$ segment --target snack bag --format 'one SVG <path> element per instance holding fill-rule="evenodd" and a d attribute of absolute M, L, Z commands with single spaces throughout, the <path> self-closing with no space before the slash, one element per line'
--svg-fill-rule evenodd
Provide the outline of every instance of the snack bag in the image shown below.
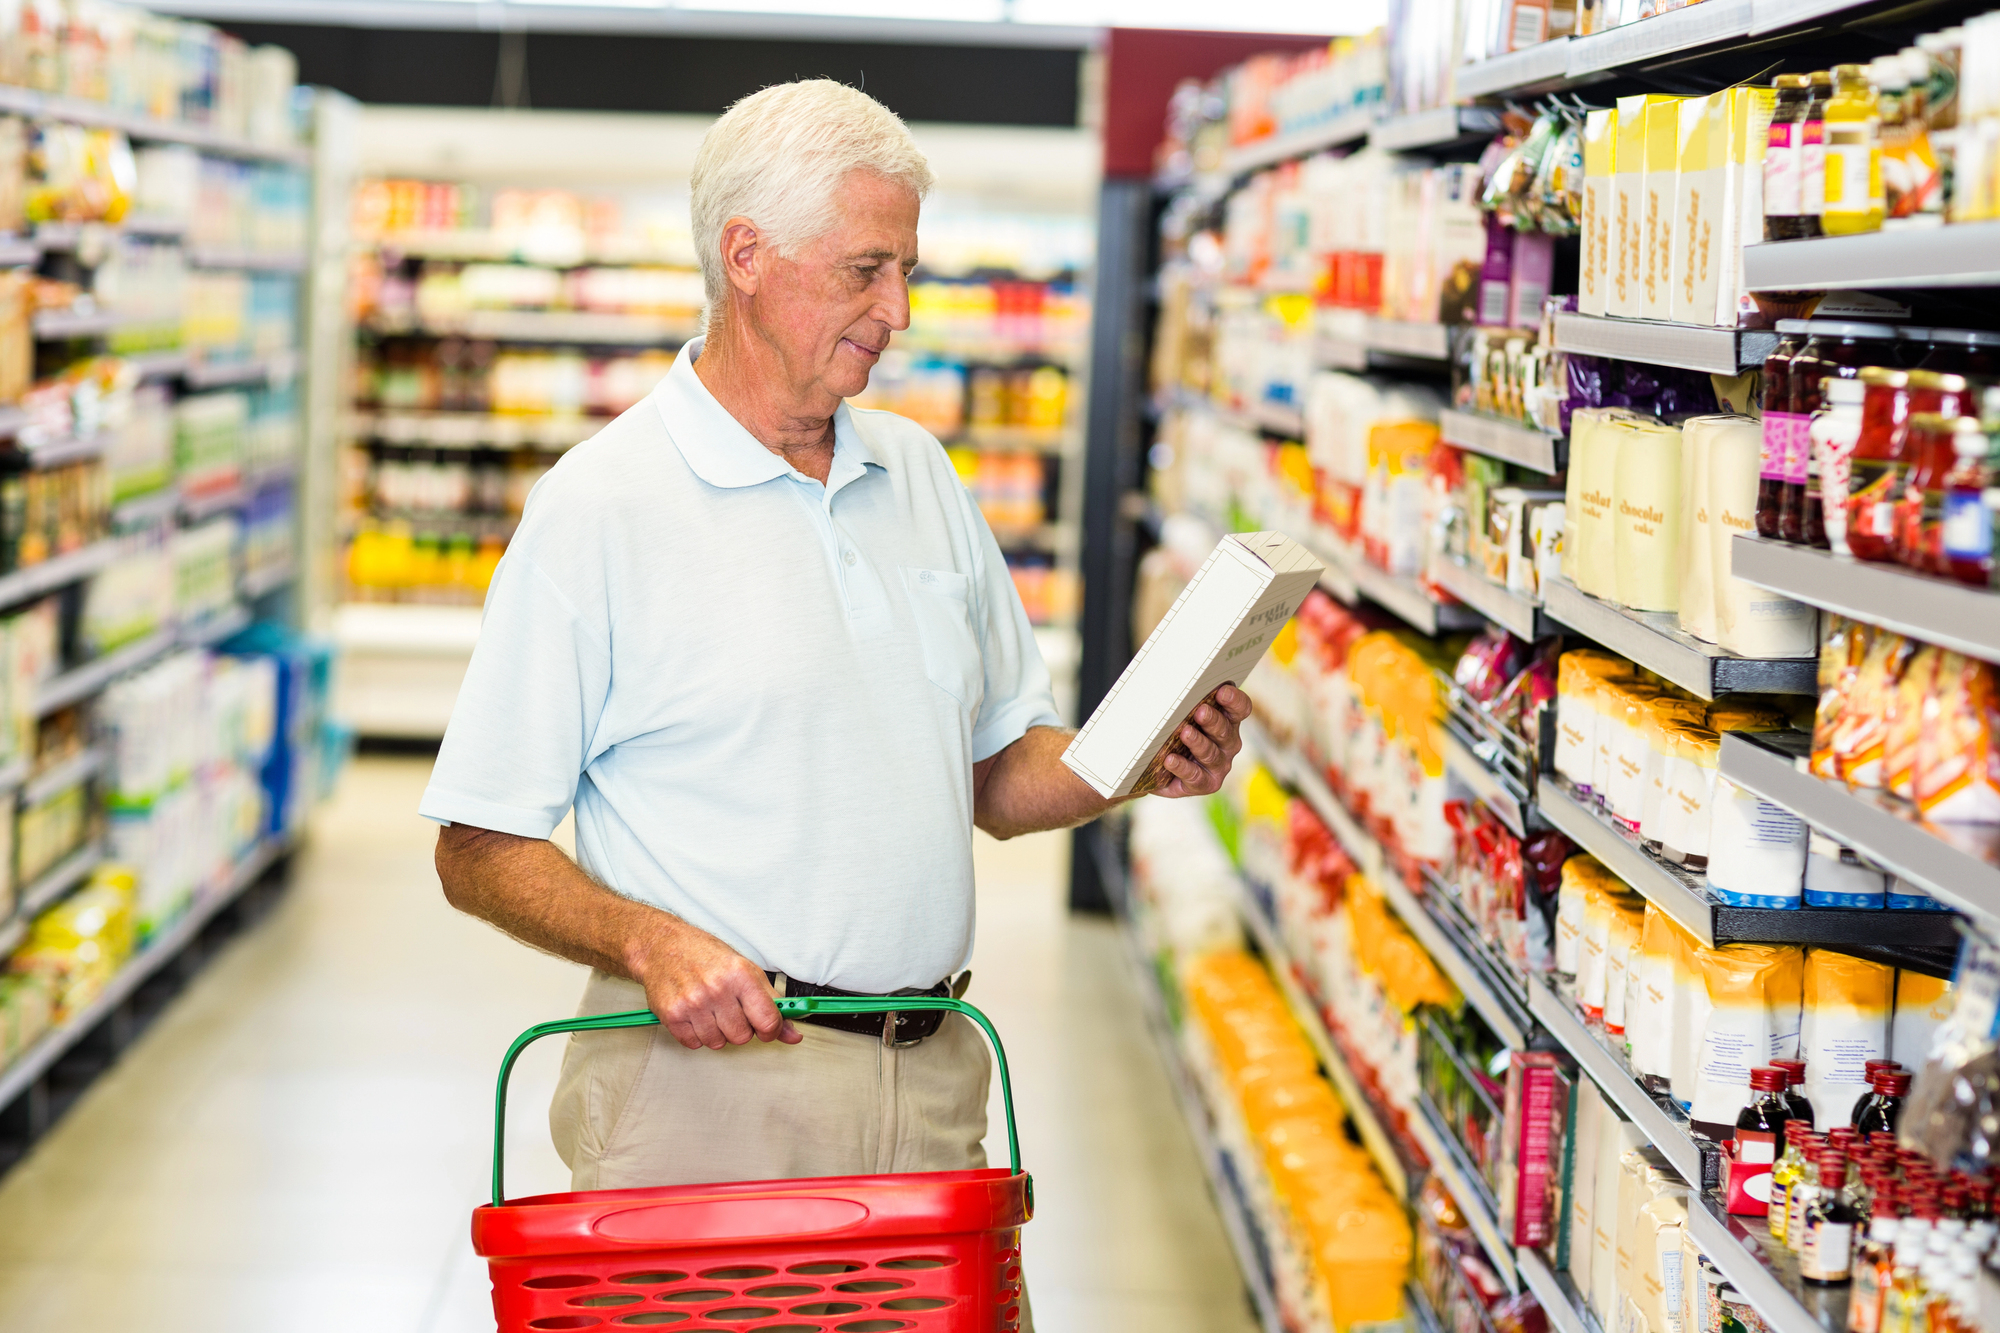
<path fill-rule="evenodd" d="M 1947 823 L 2000 823 L 2000 706 L 1992 665 L 1954 652 L 1944 652 L 1939 660 L 1935 687 L 1924 703 L 1913 782 L 1915 800 L 1926 818 Z"/>
<path fill-rule="evenodd" d="M 1871 788 L 1883 787 L 1883 762 L 1890 702 L 1916 646 L 1900 634 L 1878 632 L 1853 680 L 1833 737 L 1834 761 L 1837 774 L 1852 786 Z"/>
<path fill-rule="evenodd" d="M 1891 1000 L 1895 986 L 1894 968 L 1826 949 L 1811 949 L 1805 954 L 1800 1056 L 1807 1064 L 1806 1096 L 1822 1124 L 1842 1124 L 1845 1113 L 1868 1088 L 1865 1061 L 1885 1057 L 1889 1046 Z"/>
<path fill-rule="evenodd" d="M 1914 801 L 1914 774 L 1922 721 L 1923 704 L 1935 684 L 1942 650 L 1932 645 L 1922 645 L 1910 659 L 1888 700 L 1888 714 L 1885 721 L 1882 767 L 1883 786 L 1896 796 Z"/>
<path fill-rule="evenodd" d="M 1691 1120 L 1733 1129 L 1737 1115 L 1750 1102 L 1749 1070 L 1777 1058 L 1793 1058 L 1798 1045 L 1802 989 L 1803 954 L 1797 946 L 1735 944 L 1697 951 L 1694 961 L 1706 993 L 1706 1012 L 1702 1015 Z"/>
<path fill-rule="evenodd" d="M 1955 989 L 1950 981 L 1908 970 L 1897 972 L 1895 987 L 1895 1006 L 1887 1055 L 1911 1070 L 1921 1070 L 1928 1061 L 1935 1036 L 1951 1012 L 1955 998 Z"/>
<path fill-rule="evenodd" d="M 1810 766 L 1813 774 L 1823 778 L 1838 777 L 1835 749 L 1835 738 L 1861 664 L 1866 655 L 1873 628 L 1840 616 L 1829 616 L 1827 631 L 1822 641 L 1818 672 L 1819 702 L 1815 715 Z"/>

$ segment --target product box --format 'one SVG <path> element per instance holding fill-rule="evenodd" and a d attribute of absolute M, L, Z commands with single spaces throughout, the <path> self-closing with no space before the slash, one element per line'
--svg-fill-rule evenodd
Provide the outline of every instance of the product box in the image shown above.
<path fill-rule="evenodd" d="M 1569 1205 L 1565 1238 L 1566 1250 L 1560 1263 L 1569 1272 L 1574 1288 L 1587 1295 L 1590 1291 L 1594 1248 L 1593 1212 L 1595 1200 L 1595 1178 L 1599 1144 L 1604 1125 L 1612 1118 L 1600 1090 L 1592 1080 L 1580 1077 L 1576 1081 L 1575 1109 L 1569 1147 L 1572 1163 L 1569 1179 Z"/>
<path fill-rule="evenodd" d="M 1583 192 L 1580 247 L 1579 312 L 1599 316 L 1607 314 L 1612 262 L 1612 234 L 1615 211 L 1613 174 L 1616 154 L 1618 114 L 1615 108 L 1587 112 L 1583 133 Z"/>
<path fill-rule="evenodd" d="M 1607 1113 L 1598 1135 L 1596 1169 L 1593 1184 L 1591 1282 L 1587 1289 L 1592 1309 L 1597 1313 L 1601 1326 L 1615 1327 L 1624 1299 L 1617 1282 L 1617 1246 L 1621 1225 L 1620 1199 L 1623 1180 L 1622 1162 L 1627 1153 L 1648 1144 L 1644 1134 L 1636 1124 L 1624 1119 L 1608 1101 L 1604 1106 Z"/>
<path fill-rule="evenodd" d="M 1512 323 L 1513 267 L 1517 233 L 1503 222 L 1499 213 L 1486 216 L 1486 250 L 1479 277 L 1477 304 L 1477 322 L 1483 326 L 1510 327 Z"/>
<path fill-rule="evenodd" d="M 1517 230 L 1513 233 L 1512 260 L 1509 273 L 1509 327 L 1534 328 L 1542 319 L 1544 306 L 1550 292 L 1554 265 L 1554 236 L 1539 231 Z"/>
<path fill-rule="evenodd" d="M 1162 782 L 1158 767 L 1161 751 L 1195 707 L 1222 684 L 1243 682 L 1281 629 L 1295 613 L 1323 571 L 1322 563 L 1282 533 L 1259 532 L 1226 535 L 1160 622 L 1062 756 L 1066 764 L 1107 799 L 1148 791 Z"/>
<path fill-rule="evenodd" d="M 1677 188 L 1681 98 L 1666 98 L 1650 103 L 1646 110 L 1645 167 L 1642 185 L 1643 219 L 1641 273 L 1641 315 L 1647 319 L 1665 320 L 1671 317 L 1671 239 Z"/>
<path fill-rule="evenodd" d="M 1709 159 L 1722 167 L 1722 193 L 1715 253 L 1718 257 L 1715 324 L 1724 327 L 1756 326 L 1764 322 L 1743 281 L 1743 248 L 1763 241 L 1764 189 L 1764 158 L 1770 121 L 1775 104 L 1775 93 L 1771 88 L 1735 87 L 1712 96 L 1709 117 Z"/>
<path fill-rule="evenodd" d="M 1613 316 L 1640 317 L 1644 308 L 1644 187 L 1649 107 L 1658 102 L 1670 100 L 1663 95 L 1641 94 L 1617 99 L 1617 142 L 1613 159 L 1614 207 L 1612 230 L 1613 257 L 1606 313 Z"/>
<path fill-rule="evenodd" d="M 1572 1088 L 1563 1068 L 1564 1056 L 1550 1052 L 1515 1052 L 1510 1054 L 1500 1197 L 1500 1227 L 1516 1246 L 1552 1247 L 1557 1240 L 1564 1201 L 1559 1186 L 1566 1124 Z"/>
<path fill-rule="evenodd" d="M 1724 173 L 1723 162 L 1710 156 L 1710 110 L 1725 108 L 1727 92 L 1710 97 L 1690 97 L 1680 102 L 1677 180 L 1671 242 L 1670 318 L 1679 323 L 1710 325 L 1716 319 L 1716 295 L 1722 256 L 1715 246 Z"/>

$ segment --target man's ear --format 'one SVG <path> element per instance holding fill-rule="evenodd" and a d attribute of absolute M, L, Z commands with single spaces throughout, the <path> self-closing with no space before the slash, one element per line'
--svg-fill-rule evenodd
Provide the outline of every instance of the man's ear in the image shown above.
<path fill-rule="evenodd" d="M 732 286 L 743 295 L 755 296 L 759 285 L 759 274 L 756 261 L 765 242 L 760 231 L 747 217 L 732 217 L 725 226 L 720 239 L 720 246 L 725 271 Z"/>

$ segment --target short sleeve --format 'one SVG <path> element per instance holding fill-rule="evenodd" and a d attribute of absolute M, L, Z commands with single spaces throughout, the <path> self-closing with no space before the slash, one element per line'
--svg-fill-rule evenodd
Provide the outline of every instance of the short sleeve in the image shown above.
<path fill-rule="evenodd" d="M 1023 736 L 1033 726 L 1062 726 L 1053 698 L 1051 679 L 1024 607 L 1001 552 L 982 515 L 967 494 L 964 503 L 975 533 L 978 558 L 975 618 L 984 671 L 984 698 L 973 725 L 972 754 L 975 763 L 986 760 Z"/>
<path fill-rule="evenodd" d="M 486 602 L 478 640 L 418 813 L 439 823 L 468 825 L 529 838 L 548 838 L 571 807 L 607 697 L 610 681 L 610 658 L 605 637 L 517 540 L 497 569 Z"/>

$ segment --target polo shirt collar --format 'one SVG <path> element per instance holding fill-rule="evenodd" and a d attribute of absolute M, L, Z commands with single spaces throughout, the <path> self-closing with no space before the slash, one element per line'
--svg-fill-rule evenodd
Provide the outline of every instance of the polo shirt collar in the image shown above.
<path fill-rule="evenodd" d="M 716 487 L 733 488 L 753 486 L 789 475 L 793 471 L 783 457 L 763 445 L 724 408 L 695 373 L 694 362 L 700 357 L 705 337 L 689 339 L 652 396 L 670 437 L 693 472 L 703 481 Z M 834 490 L 837 478 L 859 476 L 868 465 L 883 467 L 845 403 L 841 403 L 834 414 L 835 454 L 828 487 Z"/>

